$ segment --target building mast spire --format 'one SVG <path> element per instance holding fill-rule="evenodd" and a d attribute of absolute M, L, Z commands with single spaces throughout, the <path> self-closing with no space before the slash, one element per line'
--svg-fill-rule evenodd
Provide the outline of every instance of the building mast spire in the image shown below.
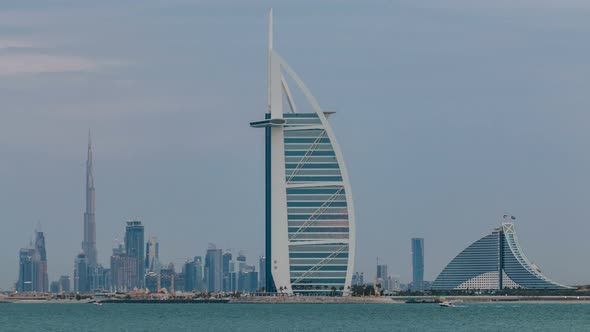
<path fill-rule="evenodd" d="M 271 113 L 272 96 L 271 77 L 272 54 L 273 44 L 273 11 L 270 7 L 269 14 L 269 21 L 268 44 L 267 67 L 267 113 Z"/>
<path fill-rule="evenodd" d="M 274 9 L 270 8 L 269 13 L 269 35 L 268 46 L 269 52 L 272 51 L 273 47 L 273 10 Z"/>

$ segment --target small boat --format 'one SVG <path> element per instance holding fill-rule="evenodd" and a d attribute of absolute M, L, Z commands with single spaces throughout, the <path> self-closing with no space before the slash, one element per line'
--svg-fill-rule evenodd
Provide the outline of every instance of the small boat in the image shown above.
<path fill-rule="evenodd" d="M 453 302 L 449 301 L 445 301 L 439 304 L 442 307 L 455 307 L 455 304 Z"/>
<path fill-rule="evenodd" d="M 94 305 L 98 306 L 102 306 L 102 303 L 100 302 L 93 302 Z"/>

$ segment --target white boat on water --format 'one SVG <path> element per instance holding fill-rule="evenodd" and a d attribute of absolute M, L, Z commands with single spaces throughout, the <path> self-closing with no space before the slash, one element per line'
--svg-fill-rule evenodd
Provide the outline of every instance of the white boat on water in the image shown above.
<path fill-rule="evenodd" d="M 439 304 L 442 307 L 455 307 L 455 304 L 453 302 L 449 301 L 445 301 Z"/>

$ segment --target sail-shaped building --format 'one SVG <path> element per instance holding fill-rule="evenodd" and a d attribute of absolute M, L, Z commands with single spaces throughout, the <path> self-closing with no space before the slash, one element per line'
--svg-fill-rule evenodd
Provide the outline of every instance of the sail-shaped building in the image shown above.
<path fill-rule="evenodd" d="M 572 288 L 553 281 L 542 274 L 538 267 L 529 261 L 525 255 L 518 241 L 512 216 L 504 215 L 502 225 L 472 244 L 456 256 L 443 270 L 432 284 L 432 290 L 469 290 L 532 289 L 567 289 Z"/>
<path fill-rule="evenodd" d="M 272 9 L 269 21 L 268 71 L 268 109 L 263 120 L 250 123 L 252 127 L 265 129 L 266 166 L 266 291 L 305 295 L 334 293 L 346 295 L 350 289 L 354 264 L 355 236 L 355 223 L 351 189 L 341 151 L 327 118 L 334 112 L 325 112 L 300 78 L 273 48 Z M 305 98 L 312 111 L 300 113 L 287 82 L 294 82 L 299 91 Z"/>

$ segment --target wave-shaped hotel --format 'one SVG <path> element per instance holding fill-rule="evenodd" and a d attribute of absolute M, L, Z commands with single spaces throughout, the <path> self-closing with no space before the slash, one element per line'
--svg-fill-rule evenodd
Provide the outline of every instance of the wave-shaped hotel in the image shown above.
<path fill-rule="evenodd" d="M 432 284 L 432 290 L 489 290 L 512 289 L 568 289 L 572 288 L 553 281 L 542 274 L 538 267 L 528 260 L 519 244 L 513 223 L 514 217 L 505 215 L 503 223 L 490 234 L 473 243 L 454 258 L 443 270 Z"/>
<path fill-rule="evenodd" d="M 272 9 L 269 24 L 268 70 L 268 109 L 264 120 L 249 123 L 252 127 L 265 129 L 266 169 L 266 291 L 291 294 L 312 295 L 332 293 L 347 294 L 350 288 L 354 261 L 355 227 L 351 190 L 341 151 L 328 121 L 329 116 L 333 113 L 324 111 L 309 90 L 298 76 L 273 48 L 272 23 Z M 292 81 L 311 107 L 312 112 L 299 112 L 288 83 Z M 288 112 L 283 111 L 284 105 Z"/>

